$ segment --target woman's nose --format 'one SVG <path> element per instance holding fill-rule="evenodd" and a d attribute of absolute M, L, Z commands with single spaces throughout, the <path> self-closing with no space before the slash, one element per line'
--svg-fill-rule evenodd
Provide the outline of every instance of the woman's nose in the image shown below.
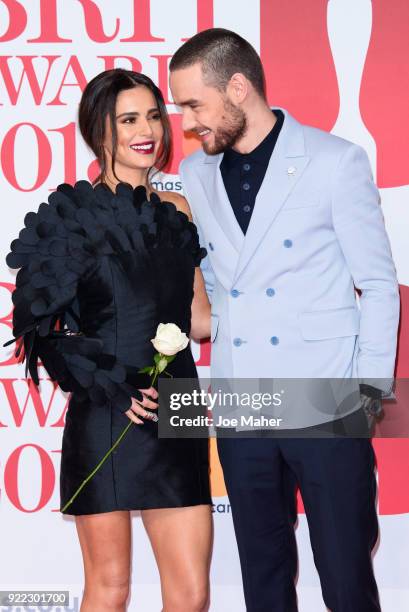
<path fill-rule="evenodd" d="M 140 135 L 147 136 L 151 137 L 153 133 L 151 124 L 148 119 L 144 118 L 142 118 L 139 123 L 139 130 Z"/>

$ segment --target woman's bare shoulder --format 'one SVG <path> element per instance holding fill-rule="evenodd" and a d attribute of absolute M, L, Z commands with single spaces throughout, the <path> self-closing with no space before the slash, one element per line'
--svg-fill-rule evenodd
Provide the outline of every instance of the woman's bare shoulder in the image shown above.
<path fill-rule="evenodd" d="M 186 198 L 179 194 L 174 192 L 168 191 L 157 191 L 156 193 L 158 194 L 161 200 L 170 202 L 174 204 L 178 210 L 184 213 L 191 219 L 191 212 Z"/>

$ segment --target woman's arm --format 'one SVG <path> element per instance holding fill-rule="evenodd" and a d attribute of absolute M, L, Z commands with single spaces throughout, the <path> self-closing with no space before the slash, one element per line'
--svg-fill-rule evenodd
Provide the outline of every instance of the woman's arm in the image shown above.
<path fill-rule="evenodd" d="M 211 306 L 207 295 L 203 276 L 199 266 L 195 269 L 194 286 L 194 295 L 191 310 L 192 314 L 191 323 L 191 331 L 190 335 L 194 340 L 198 340 L 209 337 L 211 332 Z M 192 215 L 187 200 L 182 196 L 173 192 L 159 192 L 165 200 L 172 202 L 176 208 L 187 215 L 190 221 L 192 221 Z"/>
<path fill-rule="evenodd" d="M 14 269 L 20 268 L 16 278 L 16 287 L 13 293 L 13 334 L 17 342 L 16 356 L 23 358 L 35 384 L 39 386 L 38 363 L 39 358 L 52 380 L 57 381 L 63 391 L 74 391 L 79 398 L 89 398 L 99 404 L 112 405 L 121 412 L 129 411 L 136 396 L 142 404 L 143 395 L 137 390 L 150 388 L 150 377 L 139 372 L 137 368 L 119 362 L 114 355 L 105 353 L 103 340 L 82 333 L 75 306 L 79 282 L 90 274 L 97 262 L 98 246 L 101 242 L 101 236 L 107 235 L 107 220 L 101 213 L 102 207 L 91 208 L 89 203 L 103 196 L 102 191 L 95 192 L 89 182 L 81 181 L 74 186 L 61 185 L 50 195 L 48 204 L 42 203 L 37 212 L 29 212 L 25 218 L 25 226 L 11 245 L 11 251 L 7 257 L 7 264 Z M 126 202 L 130 210 L 134 210 L 133 192 L 122 190 L 128 198 Z M 123 231 L 122 227 L 115 228 Z"/>
<path fill-rule="evenodd" d="M 194 290 L 194 297 L 192 303 L 191 337 L 196 340 L 198 340 L 209 337 L 211 332 L 211 306 L 206 291 L 202 273 L 199 267 L 195 269 Z"/>

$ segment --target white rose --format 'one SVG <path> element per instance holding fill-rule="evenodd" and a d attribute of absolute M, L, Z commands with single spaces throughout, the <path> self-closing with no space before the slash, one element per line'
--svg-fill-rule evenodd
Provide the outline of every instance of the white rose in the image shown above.
<path fill-rule="evenodd" d="M 174 355 L 187 347 L 189 339 L 184 332 L 182 332 L 178 326 L 172 323 L 165 324 L 161 323 L 158 326 L 155 338 L 150 341 L 158 352 L 168 356 Z"/>

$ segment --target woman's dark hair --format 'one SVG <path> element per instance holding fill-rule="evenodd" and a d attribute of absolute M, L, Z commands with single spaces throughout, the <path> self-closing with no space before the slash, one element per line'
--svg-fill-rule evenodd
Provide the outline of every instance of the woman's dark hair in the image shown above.
<path fill-rule="evenodd" d="M 186 68 L 200 62 L 206 83 L 224 91 L 234 73 L 241 73 L 251 82 L 254 88 L 261 97 L 265 100 L 265 77 L 260 57 L 250 43 L 234 32 L 223 28 L 211 28 L 198 33 L 191 38 L 180 47 L 172 57 L 169 67 L 170 71 Z"/>
<path fill-rule="evenodd" d="M 132 89 L 136 86 L 144 86 L 151 91 L 157 103 L 164 133 L 161 147 L 155 165 L 157 171 L 162 171 L 169 161 L 171 154 L 172 144 L 170 123 L 163 96 L 160 90 L 148 76 L 137 72 L 120 68 L 116 68 L 100 73 L 89 82 L 84 90 L 80 101 L 78 114 L 80 131 L 84 140 L 96 156 L 100 164 L 101 172 L 92 184 L 103 181 L 107 171 L 107 163 L 104 146 L 106 127 L 106 117 L 109 116 L 112 135 L 112 152 L 111 169 L 115 178 L 120 181 L 115 172 L 115 163 L 117 148 L 116 109 L 116 103 L 118 95 L 121 91 Z"/>

